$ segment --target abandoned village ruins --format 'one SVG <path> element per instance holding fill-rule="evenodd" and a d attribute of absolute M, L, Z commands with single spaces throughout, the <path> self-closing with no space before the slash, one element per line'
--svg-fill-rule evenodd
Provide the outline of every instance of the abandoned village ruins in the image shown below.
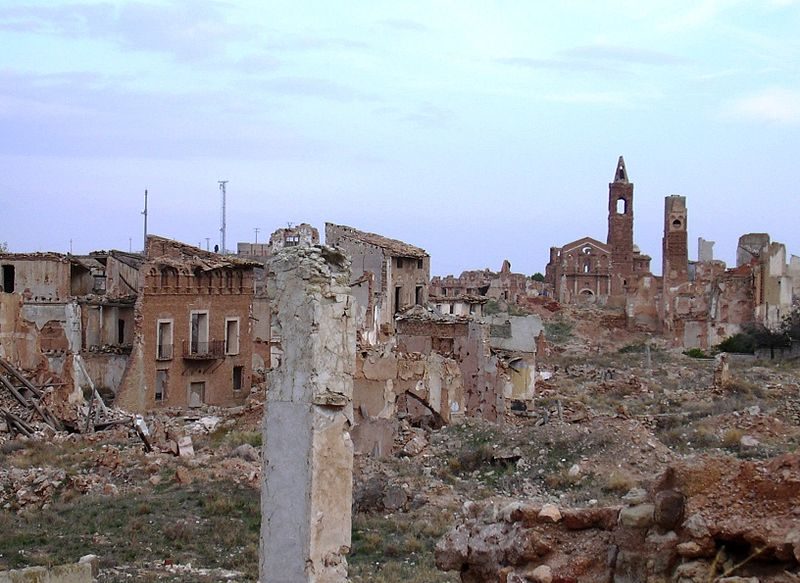
<path fill-rule="evenodd" d="M 49 252 L 1 254 L 0 333 L 0 432 L 33 434 L 38 422 L 79 433 L 102 424 L 98 412 L 110 405 L 125 415 L 245 405 L 252 392 L 265 393 L 263 439 L 261 581 L 345 581 L 347 576 L 354 454 L 381 459 L 393 455 L 401 420 L 415 427 L 440 427 L 472 419 L 501 423 L 508 415 L 523 415 L 535 409 L 537 362 L 549 352 L 543 317 L 568 304 L 601 310 L 627 330 L 650 333 L 667 347 L 708 349 L 753 323 L 776 329 L 800 298 L 800 260 L 764 233 L 744 234 L 738 240 L 735 267 L 713 259 L 713 242 L 699 239 L 697 261 L 689 261 L 687 197 L 665 196 L 662 275 L 653 275 L 649 257 L 634 244 L 634 185 L 620 156 L 608 191 L 608 232 L 604 242 L 590 235 L 551 249 L 543 280 L 514 272 L 507 260 L 496 273 L 487 269 L 431 278 L 430 256 L 422 247 L 343 225 L 325 223 L 323 246 L 318 229 L 305 223 L 276 230 L 265 244 L 238 243 L 236 254 L 218 254 L 163 237 L 148 234 L 142 254 L 100 250 L 85 256 Z M 449 535 L 453 548 L 443 551 L 441 564 L 484 581 L 504 564 L 475 564 L 463 540 L 479 539 L 496 524 L 475 516 L 463 532 Z M 498 521 L 531 527 L 543 509 L 520 506 Z M 404 455 L 416 455 L 425 445 L 423 430 L 404 445 Z M 606 528 L 613 510 L 598 509 L 590 528 Z M 663 494 L 667 507 L 678 495 Z"/>

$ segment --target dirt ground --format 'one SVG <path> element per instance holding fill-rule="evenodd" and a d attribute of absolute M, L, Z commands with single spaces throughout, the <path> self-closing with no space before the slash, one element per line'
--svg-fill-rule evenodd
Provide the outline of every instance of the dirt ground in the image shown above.
<path fill-rule="evenodd" d="M 474 420 L 436 430 L 415 428 L 400 420 L 396 454 L 380 459 L 356 456 L 354 482 L 353 547 L 348 561 L 353 582 L 417 582 L 458 581 L 458 574 L 436 571 L 433 559 L 434 544 L 458 521 L 466 501 L 495 502 L 500 507 L 512 501 L 573 507 L 614 505 L 632 488 L 647 484 L 669 466 L 698 463 L 723 465 L 731 459 L 768 460 L 796 451 L 800 442 L 800 362 L 762 363 L 732 359 L 729 384 L 713 387 L 714 360 L 693 359 L 642 334 L 623 333 L 603 311 L 554 314 L 549 320 L 558 324 L 549 355 L 540 355 L 535 409 L 527 414 L 509 416 L 498 425 Z M 100 556 L 101 581 L 256 581 L 258 564 L 260 452 L 260 397 L 256 389 L 248 405 L 237 409 L 163 413 L 148 420 L 156 435 L 154 452 L 145 453 L 137 435 L 124 427 L 86 435 L 60 434 L 12 440 L 0 434 L 0 569 L 71 562 L 88 553 Z M 180 435 L 190 435 L 194 452 L 176 456 L 174 442 Z M 401 452 L 404 444 L 416 437 L 413 455 Z"/>

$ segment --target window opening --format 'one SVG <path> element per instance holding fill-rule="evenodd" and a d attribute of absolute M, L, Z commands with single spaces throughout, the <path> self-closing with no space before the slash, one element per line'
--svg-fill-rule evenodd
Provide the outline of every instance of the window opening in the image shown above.
<path fill-rule="evenodd" d="M 402 287 L 398 285 L 395 289 L 394 299 L 395 305 L 395 313 L 396 313 L 400 312 L 401 306 L 400 307 L 401 293 Z"/>
<path fill-rule="evenodd" d="M 199 382 L 191 382 L 189 388 L 189 394 L 188 407 L 193 408 L 200 407 L 205 401 L 205 381 Z"/>
<path fill-rule="evenodd" d="M 416 305 L 422 305 L 423 301 L 423 287 L 421 286 L 416 286 L 415 291 L 415 301 Z"/>
<path fill-rule="evenodd" d="M 166 390 L 167 386 L 168 370 L 156 370 L 155 395 L 155 401 L 160 402 L 166 400 Z"/>
<path fill-rule="evenodd" d="M 619 214 L 627 214 L 627 200 L 623 198 L 619 198 L 616 202 L 616 213 Z"/>
<path fill-rule="evenodd" d="M 15 265 L 2 265 L 3 291 L 7 293 L 10 293 L 14 292 L 15 284 Z"/>
<path fill-rule="evenodd" d="M 125 340 L 125 321 L 122 319 L 118 319 L 118 323 L 117 330 L 118 334 L 117 343 L 120 344 L 124 344 Z"/>
<path fill-rule="evenodd" d="M 243 379 L 243 366 L 233 366 L 233 391 L 239 391 L 242 389 Z"/>
<path fill-rule="evenodd" d="M 226 325 L 225 348 L 225 353 L 229 355 L 235 355 L 239 353 L 239 319 L 226 319 Z"/>
<path fill-rule="evenodd" d="M 204 354 L 209 351 L 208 334 L 208 314 L 204 312 L 193 312 L 191 315 L 191 354 Z"/>
<path fill-rule="evenodd" d="M 157 360 L 168 360 L 172 358 L 173 354 L 173 344 L 172 321 L 159 321 L 157 324 Z"/>

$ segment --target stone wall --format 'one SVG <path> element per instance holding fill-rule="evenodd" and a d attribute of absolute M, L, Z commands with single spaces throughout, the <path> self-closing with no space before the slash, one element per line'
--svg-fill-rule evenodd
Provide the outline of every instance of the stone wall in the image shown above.
<path fill-rule="evenodd" d="M 357 356 L 353 390 L 353 402 L 356 424 L 353 431 L 353 439 L 356 451 L 382 456 L 391 454 L 395 435 L 398 415 L 408 418 L 415 424 L 426 423 L 434 425 L 456 422 L 463 418 L 465 410 L 465 399 L 461 371 L 456 361 L 435 353 L 427 355 L 396 351 L 385 345 L 360 349 Z"/>
<path fill-rule="evenodd" d="M 343 583 L 347 578 L 346 555 L 350 547 L 352 490 L 353 446 L 349 433 L 353 418 L 352 401 L 356 333 L 352 298 L 349 287 L 349 262 L 340 251 L 326 247 L 288 247 L 270 259 L 268 292 L 273 304 L 273 326 L 282 338 L 283 360 L 269 375 L 269 388 L 264 409 L 261 508 L 262 512 L 260 566 L 260 581 Z"/>

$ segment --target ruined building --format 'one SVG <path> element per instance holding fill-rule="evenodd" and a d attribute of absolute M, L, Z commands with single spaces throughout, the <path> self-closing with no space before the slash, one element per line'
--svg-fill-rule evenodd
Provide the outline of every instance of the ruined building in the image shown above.
<path fill-rule="evenodd" d="M 626 305 L 626 298 L 637 292 L 643 278 L 650 276 L 650 257 L 641 253 L 633 241 L 634 210 L 633 199 L 634 185 L 629 180 L 623 157 L 619 157 L 613 182 L 609 184 L 608 207 L 608 231 L 605 244 L 589 236 L 571 242 L 561 247 L 550 247 L 550 259 L 545 272 L 545 281 L 553 286 L 555 298 L 561 303 L 592 303 L 622 307 Z"/>
<path fill-rule="evenodd" d="M 393 334 L 395 315 L 414 305 L 426 305 L 428 301 L 428 287 L 430 276 L 430 256 L 424 249 L 376 234 L 362 231 L 346 226 L 326 222 L 326 244 L 341 248 L 352 260 L 352 285 L 358 311 L 357 320 L 361 341 L 372 344 Z"/>
<path fill-rule="evenodd" d="M 442 277 L 438 276 L 431 278 L 429 295 L 431 303 L 435 305 L 438 311 L 444 314 L 482 316 L 484 305 L 490 300 L 500 300 L 507 303 L 523 305 L 532 298 L 547 294 L 541 284 L 521 273 L 511 272 L 511 262 L 504 260 L 499 272 L 494 272 L 488 269 L 465 271 L 458 277 L 451 275 Z"/>
<path fill-rule="evenodd" d="M 233 405 L 243 402 L 250 389 L 253 346 L 251 332 L 250 314 L 253 297 L 253 262 L 222 256 L 171 240 L 151 235 L 147 238 L 144 262 L 141 267 L 141 285 L 135 308 L 135 334 L 132 351 L 117 398 L 117 404 L 131 411 L 140 411 L 162 406 L 193 407 L 204 404 Z"/>
<path fill-rule="evenodd" d="M 554 247 L 550 249 L 550 259 L 545 272 L 545 280 L 553 286 L 555 298 L 562 303 L 597 303 L 602 305 L 625 306 L 627 296 L 636 292 L 642 277 L 650 274 L 650 257 L 641 253 L 633 241 L 634 210 L 633 199 L 634 184 L 629 181 L 624 159 L 620 157 L 616 168 L 613 182 L 609 184 L 608 209 L 608 231 L 605 244 L 588 236 L 569 243 L 560 248 Z"/>
<path fill-rule="evenodd" d="M 261 379 L 268 369 L 279 364 L 283 355 L 280 332 L 271 330 L 271 308 L 266 288 L 267 276 L 266 262 L 282 249 L 290 247 L 304 247 L 319 244 L 319 231 L 305 222 L 298 225 L 276 229 L 271 235 L 268 243 L 264 244 L 240 242 L 237 245 L 237 257 L 258 263 L 253 269 L 254 285 L 254 294 L 251 314 L 254 364 L 254 371 Z"/>
<path fill-rule="evenodd" d="M 239 242 L 237 245 L 237 255 L 252 258 L 263 257 L 265 258 L 275 254 L 280 250 L 286 247 L 315 245 L 320 243 L 318 230 L 312 226 L 306 223 L 301 224 L 278 229 L 273 232 L 268 243 L 257 243 Z"/>
<path fill-rule="evenodd" d="M 785 245 L 770 241 L 769 235 L 764 233 L 752 233 L 741 236 L 737 244 L 737 266 L 727 270 L 725 262 L 713 260 L 713 243 L 700 238 L 698 245 L 698 261 L 689 261 L 687 246 L 688 211 L 685 197 L 672 195 L 665 198 L 661 320 L 664 334 L 676 345 L 691 348 L 710 348 L 750 324 L 759 324 L 775 329 L 791 310 L 797 295 L 797 269 L 800 265 L 800 258 L 793 256 L 788 263 Z"/>
<path fill-rule="evenodd" d="M 134 334 L 134 304 L 139 283 L 138 272 L 143 257 L 135 254 L 111 251 L 81 256 L 53 253 L 1 254 L 2 288 L 0 295 L 0 356 L 42 380 L 57 379 L 58 392 L 65 396 L 92 382 L 102 394 L 113 395 L 117 389 L 127 362 Z"/>

